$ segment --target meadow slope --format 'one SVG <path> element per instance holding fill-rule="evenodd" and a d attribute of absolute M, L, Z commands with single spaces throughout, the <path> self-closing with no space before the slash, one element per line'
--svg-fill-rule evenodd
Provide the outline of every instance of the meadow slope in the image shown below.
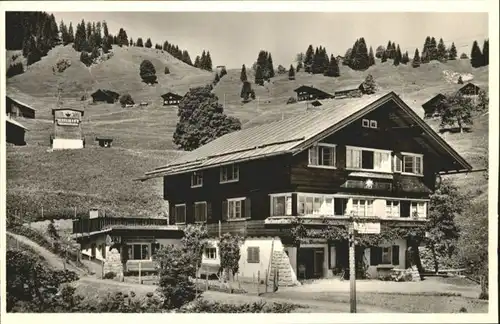
<path fill-rule="evenodd" d="M 23 206 L 24 210 L 31 208 L 35 217 L 43 205 L 45 210 L 60 210 L 77 207 L 83 211 L 91 206 L 106 209 L 115 215 L 157 215 L 164 212 L 160 179 L 142 183 L 131 180 L 153 168 L 164 164 L 182 152 L 176 151 L 171 139 L 177 120 L 177 108 L 161 106 L 160 94 L 170 91 L 184 94 L 189 88 L 211 82 L 215 74 L 188 66 L 160 50 L 133 47 L 113 48 L 114 54 L 112 58 L 89 69 L 79 61 L 79 55 L 69 46 L 59 46 L 52 50 L 47 57 L 29 67 L 24 74 L 7 79 L 7 93 L 37 108 L 37 120 L 20 120 L 29 130 L 26 136 L 28 145 L 24 147 L 7 147 L 7 186 L 9 207 Z M 288 98 L 294 96 L 293 89 L 301 85 L 313 85 L 327 92 L 361 83 L 367 74 L 372 74 L 381 91 L 396 91 L 421 117 L 424 113 L 420 105 L 439 92 L 456 90 L 458 86 L 446 80 L 444 72 L 449 71 L 473 74 L 473 82 L 482 87 L 488 86 L 488 67 L 473 69 L 467 59 L 444 63 L 432 62 L 415 69 L 410 66 L 393 66 L 392 62 L 378 63 L 362 73 L 341 65 L 341 77 L 331 78 L 298 72 L 294 81 L 289 81 L 287 75 L 278 75 L 263 86 L 252 85 L 259 99 L 243 104 L 239 98 L 241 87 L 240 69 L 229 70 L 214 89 L 227 114 L 239 118 L 245 128 L 288 117 L 306 111 L 306 103 L 285 104 Z M 86 109 L 83 124 L 87 145 L 85 149 L 77 151 L 49 152 L 49 137 L 52 130 L 51 110 L 56 104 L 57 89 L 62 84 L 63 105 Z M 441 135 L 476 168 L 485 167 L 484 158 L 488 151 L 488 114 L 476 119 L 471 133 Z M 121 93 L 130 93 L 136 102 L 147 101 L 149 106 L 123 109 L 119 104 L 91 104 L 80 101 L 82 94 L 89 94 L 100 87 Z M 487 184 L 480 172 L 452 177 L 463 190 L 480 199 L 487 198 Z M 142 59 L 151 59 L 157 71 L 158 84 L 149 87 L 140 81 L 139 66 Z M 104 149 L 97 146 L 93 138 L 98 135 L 108 135 L 114 138 L 114 148 Z M 71 67 L 62 73 L 54 74 L 51 67 L 62 57 L 71 59 Z M 438 121 L 428 121 L 433 128 L 438 130 Z M 253 82 L 253 73 L 248 67 L 247 72 L 249 80 Z M 172 72 L 166 76 L 163 72 L 166 65 Z M 12 58 L 13 52 L 7 52 L 7 59 Z"/>

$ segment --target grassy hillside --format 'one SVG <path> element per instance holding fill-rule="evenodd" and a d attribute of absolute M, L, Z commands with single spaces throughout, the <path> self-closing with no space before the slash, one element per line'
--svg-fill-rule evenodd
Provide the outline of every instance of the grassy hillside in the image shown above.
<path fill-rule="evenodd" d="M 182 94 L 191 87 L 206 84 L 213 80 L 214 74 L 191 67 L 158 50 L 132 47 L 114 48 L 113 58 L 88 69 L 79 60 L 79 55 L 69 46 L 60 46 L 51 51 L 47 57 L 29 67 L 25 73 L 7 80 L 7 92 L 37 108 L 37 120 L 20 120 L 29 130 L 26 136 L 28 145 L 24 147 L 7 147 L 7 172 L 9 201 L 16 201 L 15 205 L 34 206 L 34 214 L 39 212 L 43 204 L 45 210 L 62 210 L 76 206 L 83 211 L 91 206 L 103 208 L 117 215 L 155 215 L 164 212 L 160 179 L 142 183 L 133 182 L 132 179 L 155 167 L 162 165 L 181 152 L 174 151 L 172 136 L 177 120 L 177 108 L 162 106 L 160 95 L 170 90 Z M 488 67 L 473 69 L 467 59 L 444 63 L 432 62 L 415 69 L 410 66 L 393 66 L 392 62 L 380 63 L 363 72 L 353 71 L 342 65 L 340 78 L 330 78 L 298 72 L 294 81 L 288 80 L 288 75 L 279 75 L 263 86 L 252 85 L 259 99 L 243 105 L 239 96 L 241 88 L 240 70 L 229 70 L 214 89 L 221 103 L 225 104 L 226 113 L 239 118 L 246 128 L 302 113 L 307 108 L 305 103 L 285 104 L 288 98 L 296 94 L 292 90 L 301 85 L 311 85 L 331 93 L 337 89 L 361 83 L 368 73 L 372 74 L 381 91 L 396 91 L 419 115 L 423 115 L 421 104 L 440 91 L 456 90 L 458 86 L 446 81 L 445 71 L 473 74 L 475 84 L 487 88 L 488 80 Z M 52 123 L 50 111 L 55 106 L 58 83 L 63 83 L 63 102 L 65 106 L 85 108 L 83 127 L 87 145 L 85 149 L 76 151 L 48 152 Z M 488 114 L 477 118 L 471 133 L 441 135 L 475 167 L 484 167 L 484 157 L 488 151 Z M 85 92 L 90 93 L 98 88 L 105 88 L 122 93 L 129 92 L 136 102 L 147 101 L 149 106 L 122 109 L 119 104 L 87 104 L 79 100 Z M 487 184 L 481 173 L 453 176 L 462 189 L 481 199 L 487 198 Z M 150 59 L 157 69 L 158 85 L 148 86 L 140 81 L 139 66 L 143 59 Z M 110 149 L 99 148 L 94 141 L 95 135 L 111 135 L 114 139 L 114 147 Z M 69 58 L 72 64 L 65 72 L 54 75 L 52 68 L 60 58 Z M 438 130 L 438 121 L 429 121 L 430 126 Z M 247 68 L 248 80 L 253 81 L 253 72 Z M 163 73 L 165 65 L 172 71 L 168 76 Z M 13 53 L 9 52 L 6 59 L 12 58 Z"/>

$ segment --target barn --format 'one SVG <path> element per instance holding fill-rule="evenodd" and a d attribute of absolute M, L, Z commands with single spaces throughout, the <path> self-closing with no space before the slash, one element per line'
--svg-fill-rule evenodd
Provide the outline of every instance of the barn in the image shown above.
<path fill-rule="evenodd" d="M 321 100 L 322 99 L 327 99 L 334 98 L 334 96 L 320 89 L 311 86 L 307 86 L 303 85 L 294 90 L 297 94 L 297 101 L 315 100 L 317 99 Z"/>
<path fill-rule="evenodd" d="M 12 96 L 6 96 L 6 111 L 7 115 L 14 117 L 33 118 L 34 120 L 35 116 L 35 109 L 27 104 L 20 101 L 16 99 L 12 98 Z"/>
<path fill-rule="evenodd" d="M 424 110 L 425 118 L 429 118 L 433 117 L 437 115 L 442 101 L 443 100 L 445 99 L 445 95 L 444 95 L 440 93 L 433 97 L 423 104 L 422 103 L 422 107 Z"/>
<path fill-rule="evenodd" d="M 115 103 L 119 98 L 119 93 L 109 90 L 103 90 L 99 89 L 92 93 L 91 95 L 94 103 L 99 102 L 105 102 L 111 104 Z"/>
<path fill-rule="evenodd" d="M 481 90 L 482 89 L 478 86 L 470 82 L 460 88 L 460 89 L 457 91 L 463 95 L 468 96 L 477 96 Z"/>
<path fill-rule="evenodd" d="M 25 133 L 28 129 L 25 127 L 17 121 L 7 116 L 6 121 L 6 142 L 14 145 L 19 146 L 26 145 L 25 138 Z"/>
<path fill-rule="evenodd" d="M 56 108 L 52 110 L 54 129 L 51 138 L 52 149 L 80 149 L 84 147 L 85 142 L 81 126 L 82 118 L 84 114 L 84 111 L 80 109 L 68 108 Z"/>
<path fill-rule="evenodd" d="M 169 92 L 162 95 L 161 96 L 163 100 L 163 105 L 169 105 L 167 106 L 174 105 L 178 105 L 182 99 L 184 97 L 182 96 L 172 92 Z"/>
<path fill-rule="evenodd" d="M 363 95 L 364 91 L 363 83 L 358 83 L 360 84 L 351 85 L 340 89 L 335 91 L 335 98 L 339 99 L 344 98 L 360 97 Z"/>

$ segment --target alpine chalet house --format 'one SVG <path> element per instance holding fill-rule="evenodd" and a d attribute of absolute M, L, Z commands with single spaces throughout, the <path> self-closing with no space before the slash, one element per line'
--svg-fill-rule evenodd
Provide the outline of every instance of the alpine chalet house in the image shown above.
<path fill-rule="evenodd" d="M 204 263 L 219 264 L 217 237 L 227 232 L 244 236 L 238 274 L 240 278 L 264 277 L 265 273 L 275 273 L 270 269 L 279 269 L 280 285 L 295 284 L 297 279 L 330 277 L 340 269 L 348 268 L 348 243 L 344 240 L 330 242 L 325 239 L 315 238 L 296 245 L 290 231 L 297 219 L 303 220 L 306 227 L 322 229 L 326 226 L 324 220 L 329 220 L 337 227 L 345 229 L 352 221 L 353 217 L 368 220 L 383 232 L 394 227 L 418 227 L 426 224 L 431 193 L 435 190 L 437 174 L 460 171 L 469 171 L 473 168 L 392 91 L 382 95 L 371 95 L 361 98 L 331 102 L 321 110 L 227 134 L 181 157 L 172 163 L 146 173 L 142 180 L 158 177 L 164 178 L 164 199 L 168 201 L 170 224 L 180 226 L 192 223 L 206 223 L 214 244 L 204 252 Z M 362 253 L 365 266 L 374 274 L 392 268 L 407 269 L 408 239 L 397 239 L 382 245 L 368 248 Z"/>
<path fill-rule="evenodd" d="M 303 85 L 294 90 L 297 94 L 297 101 L 303 101 L 320 99 L 330 99 L 334 98 L 334 96 L 320 89 L 311 86 L 307 86 Z"/>
<path fill-rule="evenodd" d="M 54 127 L 53 133 L 51 136 L 51 145 L 53 150 L 64 149 L 80 149 L 84 147 L 84 138 L 81 124 L 84 111 L 79 109 L 69 108 L 54 108 L 52 111 Z"/>
<path fill-rule="evenodd" d="M 161 96 L 163 100 L 163 105 L 171 106 L 179 104 L 183 97 L 183 96 L 177 94 L 172 92 L 167 92 Z"/>

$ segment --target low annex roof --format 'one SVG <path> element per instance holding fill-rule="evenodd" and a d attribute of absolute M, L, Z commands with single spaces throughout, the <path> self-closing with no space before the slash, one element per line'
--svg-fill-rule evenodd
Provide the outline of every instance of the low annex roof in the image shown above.
<path fill-rule="evenodd" d="M 145 173 L 145 176 L 136 180 L 142 180 L 204 169 L 239 162 L 290 153 L 297 154 L 318 140 L 346 126 L 371 111 L 392 100 L 416 122 L 443 151 L 451 155 L 463 169 L 469 170 L 473 168 L 407 105 L 393 92 L 383 94 L 367 95 L 360 98 L 343 101 L 334 101 L 323 106 L 324 108 L 282 120 L 245 129 L 222 136 L 198 148 L 183 155 L 169 164 Z"/>

